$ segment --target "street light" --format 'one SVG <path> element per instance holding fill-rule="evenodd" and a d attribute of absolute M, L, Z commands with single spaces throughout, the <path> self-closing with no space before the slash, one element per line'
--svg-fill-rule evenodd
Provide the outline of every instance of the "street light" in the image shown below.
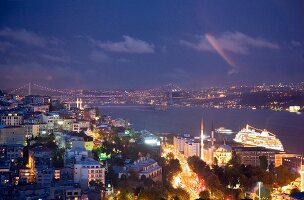
<path fill-rule="evenodd" d="M 259 200 L 261 200 L 261 186 L 262 182 L 258 182 L 258 192 Z"/>

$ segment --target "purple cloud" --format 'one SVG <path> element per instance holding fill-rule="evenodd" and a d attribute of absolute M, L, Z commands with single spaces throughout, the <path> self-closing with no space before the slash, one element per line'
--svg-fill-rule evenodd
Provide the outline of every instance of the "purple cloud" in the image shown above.
<path fill-rule="evenodd" d="M 121 53 L 141 54 L 148 53 L 154 53 L 154 44 L 149 43 L 145 41 L 139 39 L 133 38 L 129 36 L 123 35 L 124 40 L 119 42 L 110 42 L 112 41 L 103 42 L 89 38 L 89 39 L 94 45 L 99 47 L 107 51 Z"/>
<path fill-rule="evenodd" d="M 25 44 L 31 46 L 41 47 L 45 47 L 47 43 L 46 39 L 33 32 L 28 31 L 24 29 L 18 30 L 13 30 L 9 28 L 6 28 L 0 31 L 0 35 L 1 37 L 5 37 Z"/>
<path fill-rule="evenodd" d="M 273 42 L 267 41 L 266 39 L 260 38 L 255 38 L 247 35 L 240 32 L 226 32 L 218 36 L 213 36 L 216 40 L 223 50 L 231 52 L 237 54 L 249 54 L 250 48 L 257 48 L 276 49 L 274 50 L 281 49 L 279 45 Z M 200 51 L 206 51 L 215 52 L 215 51 L 212 47 L 207 40 L 206 35 L 208 34 L 206 34 L 200 38 L 198 42 L 192 42 L 181 40 L 180 43 L 181 44 Z"/>

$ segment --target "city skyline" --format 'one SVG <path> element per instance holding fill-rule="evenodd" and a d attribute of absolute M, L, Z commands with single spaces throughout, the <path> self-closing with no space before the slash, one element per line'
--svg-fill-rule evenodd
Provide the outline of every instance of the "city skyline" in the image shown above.
<path fill-rule="evenodd" d="M 268 1 L 244 2 L 240 1 L 215 3 L 210 1 L 197 1 L 185 3 L 181 1 L 158 1 L 151 3 L 104 2 L 92 1 L 88 4 L 81 1 L 69 1 L 65 2 L 55 1 L 51 3 L 36 1 L 29 3 L 14 1 L 3 1 L 1 6 L 0 35 L 0 66 L 1 74 L 0 87 L 5 88 L 11 88 L 18 87 L 27 82 L 31 82 L 56 88 L 86 88 L 90 89 L 115 88 L 129 89 L 134 88 L 150 88 L 172 83 L 191 88 L 202 88 L 210 86 L 225 86 L 233 84 L 253 85 L 260 83 L 286 83 L 302 81 L 304 58 L 304 24 L 300 20 L 304 17 L 301 11 L 304 5 L 301 1 L 286 2 L 282 1 Z"/>

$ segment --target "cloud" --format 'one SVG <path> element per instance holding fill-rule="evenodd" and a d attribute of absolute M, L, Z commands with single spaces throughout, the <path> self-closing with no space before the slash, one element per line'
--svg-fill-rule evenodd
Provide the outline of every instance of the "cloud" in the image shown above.
<path fill-rule="evenodd" d="M 273 42 L 267 41 L 266 39 L 260 38 L 256 38 L 252 37 L 240 32 L 226 32 L 218 36 L 211 36 L 214 38 L 224 51 L 227 51 L 232 53 L 246 55 L 244 54 L 249 54 L 250 49 L 253 48 L 259 48 L 272 49 L 276 50 L 281 48 L 280 47 L 279 45 Z M 208 40 L 207 36 L 212 34 L 204 34 L 206 35 L 200 37 L 199 41 L 195 42 L 191 42 L 183 40 L 180 40 L 180 44 L 200 51 L 206 51 L 215 52 L 214 48 L 212 48 L 212 46 L 208 41 Z"/>
<path fill-rule="evenodd" d="M 14 45 L 9 42 L 5 41 L 0 41 L 0 52 L 4 52 L 8 49 L 12 47 L 14 47 Z"/>
<path fill-rule="evenodd" d="M 9 28 L 4 28 L 6 29 L 0 30 L 0 35 L 1 37 L 5 37 L 25 44 L 31 46 L 41 47 L 45 47 L 47 43 L 47 40 L 44 38 L 33 32 L 25 30 L 26 29 L 17 30 L 13 30 Z"/>
<path fill-rule="evenodd" d="M 94 45 L 99 47 L 107 51 L 121 53 L 139 54 L 150 53 L 154 53 L 154 44 L 151 44 L 145 41 L 139 39 L 133 38 L 129 36 L 123 35 L 124 40 L 120 42 L 110 42 L 112 41 L 103 42 L 89 38 L 89 42 L 90 40 Z"/>
<path fill-rule="evenodd" d="M 66 56 L 57 56 L 46 54 L 41 54 L 41 57 L 50 61 L 57 62 L 61 62 L 66 63 L 71 62 L 71 61 L 70 57 Z"/>
<path fill-rule="evenodd" d="M 295 40 L 291 41 L 291 45 L 295 47 L 302 47 L 302 43 L 298 41 L 293 41 Z"/>
<path fill-rule="evenodd" d="M 163 77 L 167 79 L 174 79 L 178 80 L 188 78 L 189 76 L 189 75 L 184 69 L 180 68 L 174 68 L 174 69 L 167 73 L 162 74 L 161 77 Z"/>
<path fill-rule="evenodd" d="M 100 63 L 104 62 L 108 62 L 110 59 L 110 57 L 103 52 L 101 51 L 92 51 L 89 57 L 90 57 L 91 60 L 95 62 L 102 62 Z"/>

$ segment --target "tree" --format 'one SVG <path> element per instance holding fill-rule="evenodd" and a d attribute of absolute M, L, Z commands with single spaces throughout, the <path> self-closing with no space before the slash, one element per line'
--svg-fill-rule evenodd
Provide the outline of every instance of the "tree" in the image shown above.
<path fill-rule="evenodd" d="M 260 156 L 259 159 L 260 164 L 260 168 L 264 170 L 267 170 L 268 166 L 268 161 L 266 156 Z"/>
<path fill-rule="evenodd" d="M 291 195 L 295 193 L 297 193 L 301 191 L 296 187 L 292 189 L 291 188 L 290 195 Z"/>
<path fill-rule="evenodd" d="M 53 156 L 53 164 L 55 168 L 62 168 L 64 165 L 64 158 L 65 150 L 63 149 L 56 149 L 55 151 L 54 149 Z"/>
<path fill-rule="evenodd" d="M 205 191 L 201 191 L 199 194 L 200 199 L 205 200 L 211 199 L 210 198 L 210 194 L 208 190 L 203 190 Z"/>
<path fill-rule="evenodd" d="M 237 167 L 241 164 L 241 160 L 239 156 L 237 155 L 235 151 L 232 151 L 232 155 L 231 160 L 227 163 L 229 164 L 233 166 L 233 167 Z"/>
<path fill-rule="evenodd" d="M 292 181 L 294 181 L 298 176 L 298 174 L 290 170 L 286 167 L 282 165 L 280 166 L 275 168 L 276 178 L 276 180 L 279 186 L 283 186 L 286 185 Z"/>
<path fill-rule="evenodd" d="M 178 159 L 172 159 L 172 161 L 171 159 L 166 167 L 168 173 L 167 180 L 171 181 L 173 177 L 174 176 L 181 172 L 182 171 L 181 166 Z"/>
<path fill-rule="evenodd" d="M 190 198 L 190 196 L 184 189 L 180 188 L 176 188 L 178 189 L 174 189 L 169 192 L 170 194 L 168 195 L 172 198 L 169 199 L 178 200 L 189 200 Z"/>

